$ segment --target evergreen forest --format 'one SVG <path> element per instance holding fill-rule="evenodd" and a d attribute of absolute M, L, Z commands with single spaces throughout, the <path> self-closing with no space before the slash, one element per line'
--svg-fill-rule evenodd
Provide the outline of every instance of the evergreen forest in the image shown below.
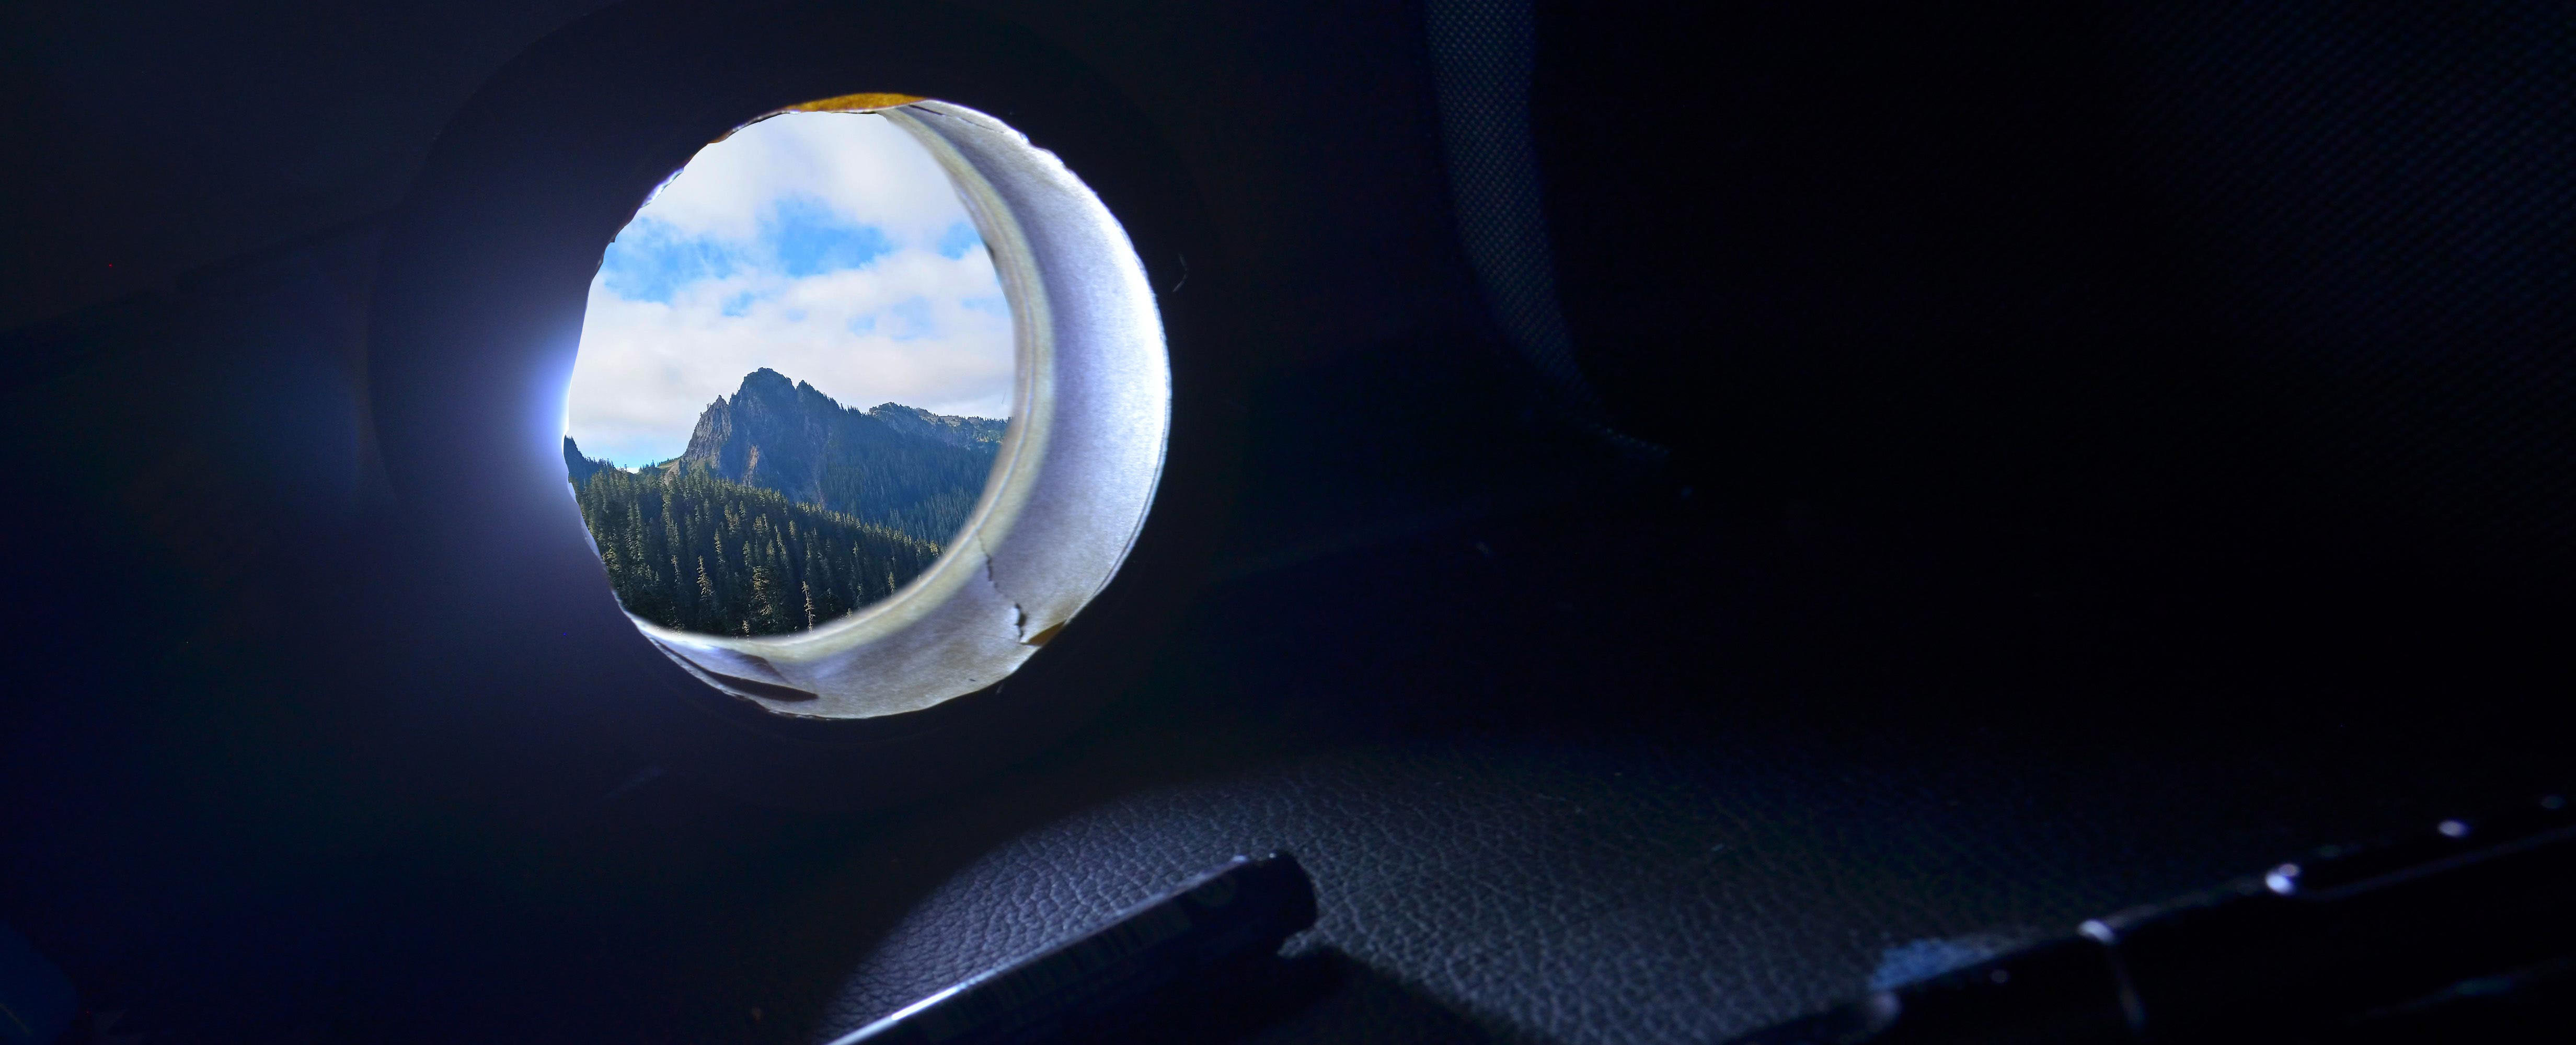
<path fill-rule="evenodd" d="M 835 508 L 859 520 L 935 542 L 947 542 L 962 527 L 977 502 L 993 462 L 993 452 L 934 445 L 913 447 L 901 446 L 877 449 L 869 468 L 842 468 L 826 470 L 819 481 L 819 504 Z"/>
<path fill-rule="evenodd" d="M 729 635 L 771 635 L 805 630 L 884 598 L 925 569 L 959 530 L 979 499 L 1007 426 L 1000 420 L 940 415 L 891 402 L 863 412 L 843 406 L 815 389 L 765 368 L 746 375 L 739 391 L 705 408 L 681 457 L 629 471 L 584 456 L 569 436 L 564 447 L 568 476 L 616 593 L 629 612 L 668 628 Z"/>
<path fill-rule="evenodd" d="M 746 636 L 802 631 L 885 597 L 927 567 L 941 551 L 936 544 L 830 510 L 793 502 L 777 492 L 727 481 L 702 468 L 671 467 L 634 473 L 598 468 L 579 486 L 577 499 L 618 597 L 629 612 L 668 628 Z"/>

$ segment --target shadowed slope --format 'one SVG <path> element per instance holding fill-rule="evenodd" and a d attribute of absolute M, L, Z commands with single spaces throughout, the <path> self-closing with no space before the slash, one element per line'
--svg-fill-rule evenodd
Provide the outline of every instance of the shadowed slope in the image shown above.
<path fill-rule="evenodd" d="M 672 465 L 703 468 L 725 479 L 778 492 L 799 503 L 820 507 L 936 543 L 947 543 L 971 511 L 994 459 L 1006 421 L 946 416 L 889 402 L 865 412 L 843 406 L 809 385 L 764 368 L 748 373 L 736 394 L 710 404 L 698 420 L 687 449 Z"/>

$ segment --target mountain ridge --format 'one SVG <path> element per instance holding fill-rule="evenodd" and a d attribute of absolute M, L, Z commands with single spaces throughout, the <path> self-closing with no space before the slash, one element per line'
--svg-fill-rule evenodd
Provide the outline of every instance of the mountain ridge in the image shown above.
<path fill-rule="evenodd" d="M 618 596 L 629 612 L 669 627 L 736 635 L 776 634 L 804 630 L 887 596 L 928 566 L 972 512 L 990 472 L 1008 421 L 946 415 L 891 402 L 863 411 L 845 406 L 811 386 L 764 367 L 747 374 L 740 388 L 702 411 L 681 456 L 631 471 L 583 454 L 573 436 L 564 436 L 563 450 L 568 477 Z"/>
<path fill-rule="evenodd" d="M 765 367 L 747 373 L 736 393 L 716 399 L 701 412 L 684 453 L 659 468 L 702 469 L 732 482 L 777 491 L 793 501 L 834 511 L 944 546 L 972 511 L 1008 426 L 1004 420 L 938 414 L 890 401 L 865 411 L 846 406 L 810 385 Z"/>

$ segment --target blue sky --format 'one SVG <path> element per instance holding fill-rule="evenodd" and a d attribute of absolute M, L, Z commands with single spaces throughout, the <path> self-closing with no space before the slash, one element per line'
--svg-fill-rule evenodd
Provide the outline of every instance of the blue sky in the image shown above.
<path fill-rule="evenodd" d="M 952 414 L 1006 417 L 1013 374 L 1010 320 L 989 258 L 950 182 L 921 145 L 882 116 L 802 112 L 768 119 L 707 147 L 653 197 L 607 249 L 591 292 L 567 408 L 566 428 L 587 454 L 630 466 L 677 456 L 701 410 L 755 368 L 768 366 L 857 408 L 892 401 Z"/>

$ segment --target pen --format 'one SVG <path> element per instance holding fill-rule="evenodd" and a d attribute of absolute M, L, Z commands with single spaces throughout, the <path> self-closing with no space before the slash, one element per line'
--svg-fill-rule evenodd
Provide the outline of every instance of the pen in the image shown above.
<path fill-rule="evenodd" d="M 2447 819 L 2427 830 L 2377 845 L 2334 848 L 2203 892 L 2086 921 L 2074 934 L 1850 1001 L 1827 1011 L 1737 1039 L 1739 1045 L 1888 1045 L 1957 1042 L 2004 1043 L 2182 1042 L 2241 1036 L 2274 1038 L 2343 1027 L 2461 995 L 2455 986 L 2481 980 L 2509 988 L 2510 975 L 2576 951 L 2576 821 L 2563 797 L 2554 795 L 2479 819 Z"/>
<path fill-rule="evenodd" d="M 1287 937 L 1312 925 L 1317 911 L 1311 882 L 1292 855 L 1278 851 L 1259 859 L 1239 857 L 1162 895 L 1122 911 L 1105 924 L 1038 953 L 965 980 L 835 1041 L 834 1045 L 890 1045 L 914 1042 L 987 1045 L 1040 1041 L 1111 1020 L 1122 1009 L 1145 1000 L 1170 984 L 1231 964 L 1271 956 Z"/>

